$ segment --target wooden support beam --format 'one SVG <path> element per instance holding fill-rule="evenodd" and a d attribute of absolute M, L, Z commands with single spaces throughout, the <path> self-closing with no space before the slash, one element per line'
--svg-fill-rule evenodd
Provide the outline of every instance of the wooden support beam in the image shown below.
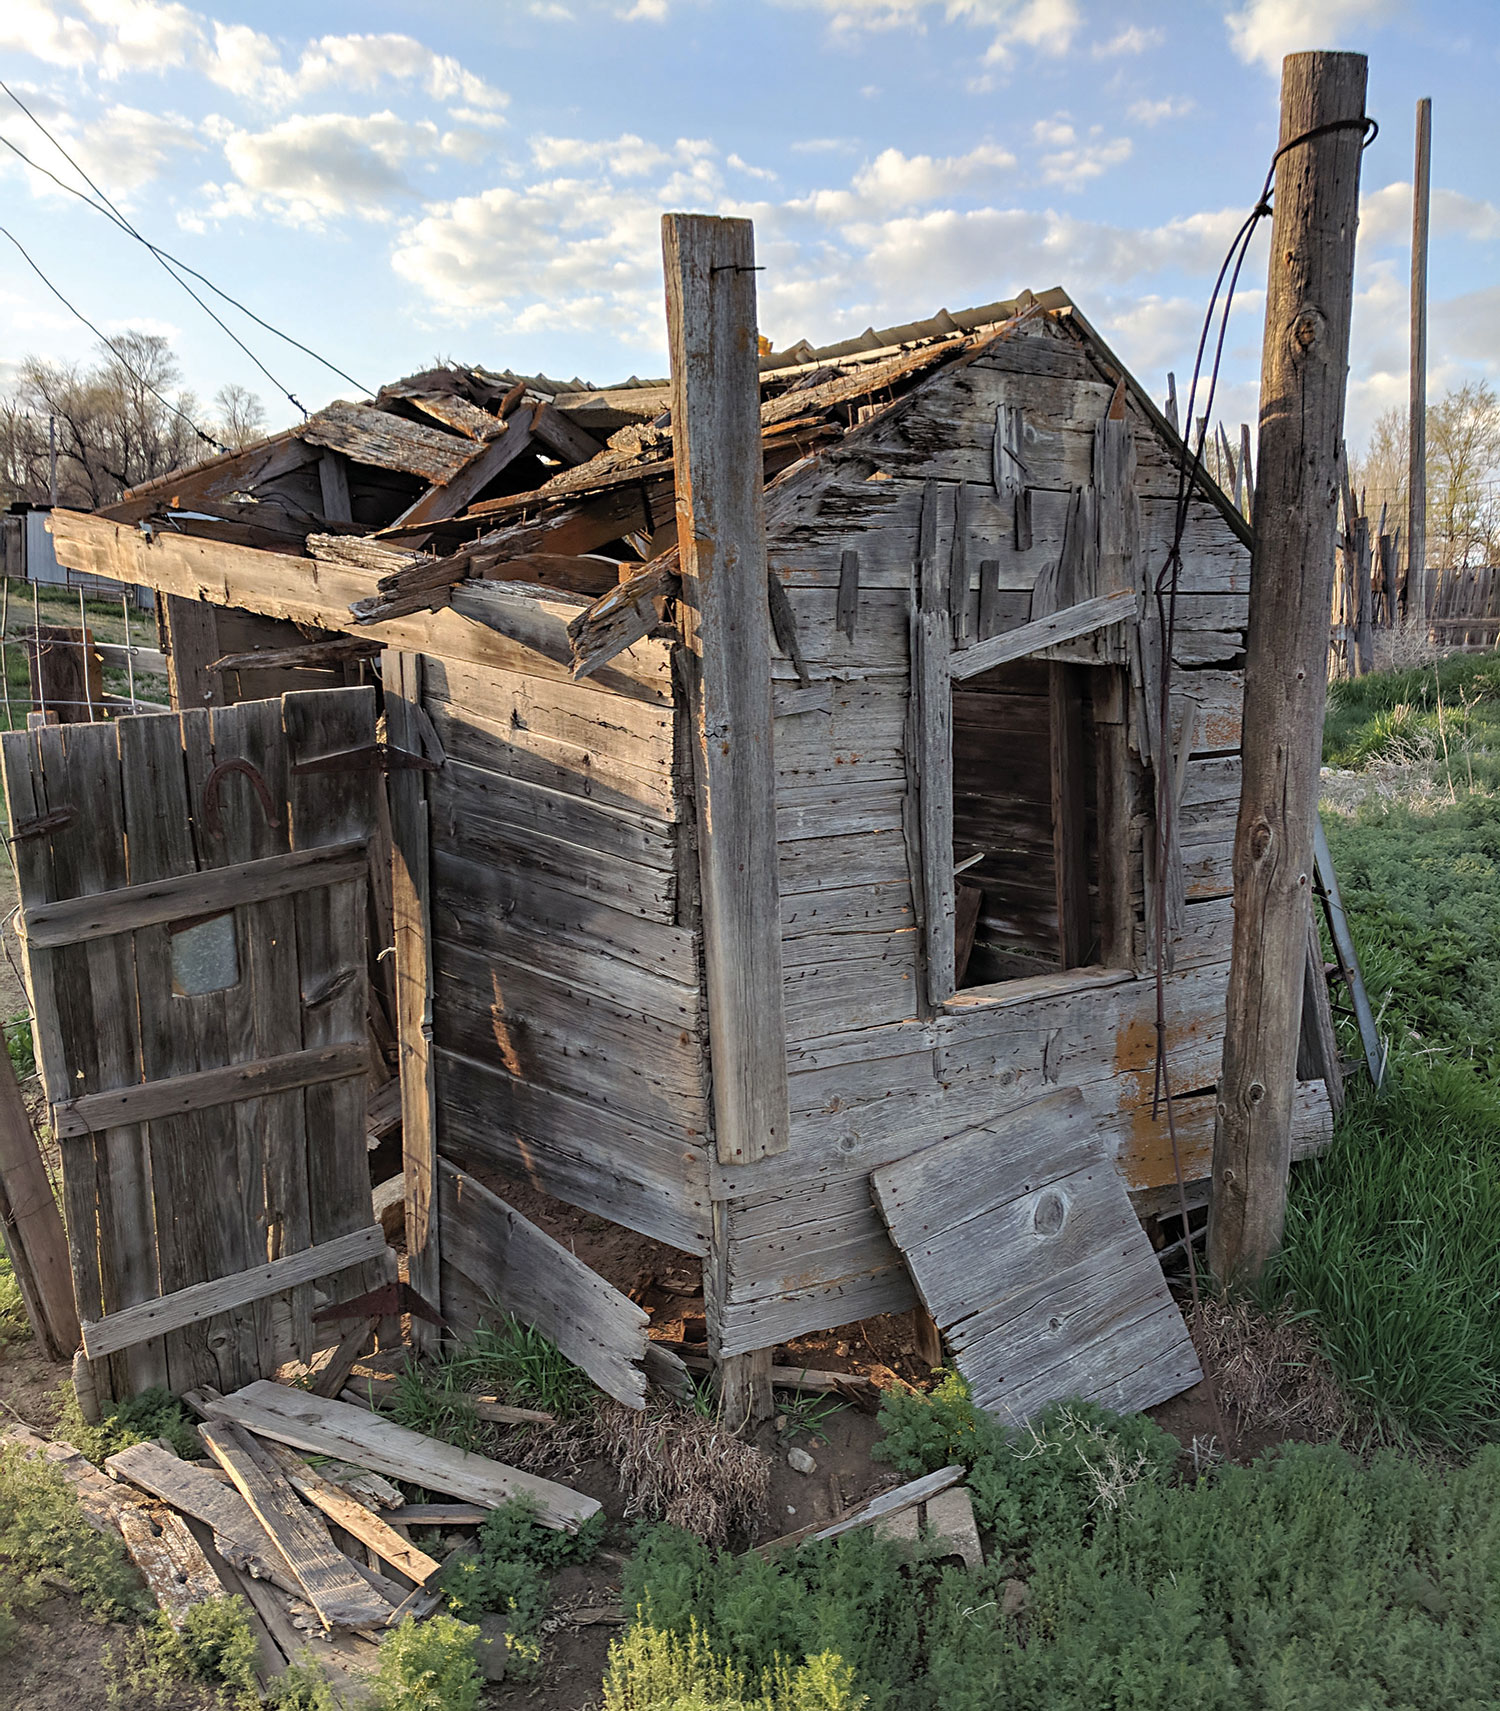
<path fill-rule="evenodd" d="M 1054 661 L 1049 663 L 1050 757 L 1053 838 L 1058 927 L 1059 966 L 1066 970 L 1088 963 L 1091 938 L 1081 683 L 1077 680 L 1081 667 Z"/>
<path fill-rule="evenodd" d="M 352 522 L 351 498 L 349 489 L 347 461 L 340 453 L 325 449 L 320 455 L 318 468 L 323 518 L 328 523 Z"/>
<path fill-rule="evenodd" d="M 1409 443 L 1407 546 L 1408 550 L 1408 611 L 1424 621 L 1432 612 L 1432 590 L 1426 562 L 1426 403 L 1428 252 L 1430 198 L 1431 98 L 1422 98 L 1417 102 L 1414 167 L 1410 310 Z"/>
<path fill-rule="evenodd" d="M 771 633 L 765 548 L 753 231 L 750 221 L 667 213 L 662 222 L 668 317 L 683 633 L 688 664 L 716 1145 L 721 1163 L 745 1163 L 786 1150 L 790 1123 L 781 953 L 771 685 Z M 727 1418 L 739 1412 L 750 1425 L 771 1414 L 770 1350 L 731 1357 L 720 1366 Z M 709 1289 L 715 1320 L 722 1293 Z"/>
<path fill-rule="evenodd" d="M 344 1270 L 385 1251 L 385 1238 L 377 1224 L 248 1270 L 200 1284 L 118 1311 L 81 1327 L 85 1352 L 93 1359 L 306 1282 Z"/>
<path fill-rule="evenodd" d="M 1071 640 L 1111 624 L 1129 621 L 1137 615 L 1138 595 L 1134 589 L 1123 589 L 1090 598 L 979 642 L 951 656 L 951 676 L 962 680 L 1061 642 Z"/>
<path fill-rule="evenodd" d="M 222 653 L 217 636 L 217 618 L 212 606 L 168 592 L 162 602 L 162 623 L 172 708 L 177 711 L 222 703 L 222 686 L 211 665 Z"/>
<path fill-rule="evenodd" d="M 685 641 L 692 657 L 694 748 L 717 1147 L 722 1163 L 744 1162 L 786 1150 L 789 1125 L 772 746 L 771 647 L 760 458 L 759 395 L 752 227 L 748 221 L 670 214 L 663 217 Z"/>
<path fill-rule="evenodd" d="M 918 875 L 924 970 L 922 996 L 929 1014 L 951 997 L 956 987 L 952 724 L 951 662 L 968 658 L 978 647 L 954 652 L 949 607 L 949 568 L 938 551 L 940 484 L 928 479 L 923 492 L 910 620 L 911 685 L 906 746 L 907 815 L 914 823 L 914 879 Z"/>
<path fill-rule="evenodd" d="M 67 1360 L 77 1348 L 80 1334 L 66 1236 L 30 1118 L 7 1051 L 0 1063 L 0 1237 L 11 1262 L 34 1333 L 53 1360 Z"/>
<path fill-rule="evenodd" d="M 1333 574 L 1339 452 L 1342 439 L 1367 62 L 1354 53 L 1301 53 L 1284 60 L 1280 141 L 1293 146 L 1277 160 L 1261 390 L 1262 401 L 1243 722 L 1242 791 L 1234 846 L 1234 933 L 1213 1159 L 1208 1268 L 1223 1283 L 1254 1281 L 1280 1244 L 1284 1221 L 1318 790 Z"/>
<path fill-rule="evenodd" d="M 418 770 L 397 770 L 387 780 L 392 840 L 392 907 L 395 930 L 397 1025 L 402 1125 L 403 1184 L 410 1285 L 426 1300 L 435 1304 L 440 1298 L 440 1249 L 437 1177 L 437 1125 L 432 1040 L 432 983 L 429 815 L 425 774 Z M 395 650 L 386 656 L 384 701 L 389 743 L 398 750 L 421 754 L 422 655 Z M 420 1348 L 434 1346 L 438 1328 L 415 1316 L 411 1321 L 414 1344 Z"/>

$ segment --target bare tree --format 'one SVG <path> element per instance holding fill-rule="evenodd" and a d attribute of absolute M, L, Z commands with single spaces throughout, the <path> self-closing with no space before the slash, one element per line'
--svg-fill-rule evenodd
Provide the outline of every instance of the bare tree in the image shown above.
<path fill-rule="evenodd" d="M 1451 390 L 1428 408 L 1426 424 L 1427 514 L 1427 554 L 1429 564 L 1440 570 L 1500 561 L 1500 400 L 1488 384 L 1479 380 Z M 1389 529 L 1405 518 L 1407 505 L 1409 425 L 1404 406 L 1384 412 L 1375 422 L 1365 456 L 1351 463 L 1351 481 L 1357 499 L 1361 496 L 1374 526 L 1384 505 Z"/>
<path fill-rule="evenodd" d="M 216 431 L 218 437 L 232 451 L 238 452 L 265 435 L 266 411 L 258 395 L 238 383 L 230 382 L 221 386 L 215 395 Z"/>
<path fill-rule="evenodd" d="M 65 505 L 91 510 L 116 500 L 124 490 L 199 459 L 214 449 L 191 425 L 197 406 L 192 394 L 179 387 L 180 369 L 165 337 L 133 330 L 116 336 L 90 366 L 56 363 L 32 356 L 21 362 L 11 398 L 0 404 L 0 481 L 5 499 L 45 503 L 49 495 L 48 417 L 55 422 L 58 463 L 58 498 Z"/>

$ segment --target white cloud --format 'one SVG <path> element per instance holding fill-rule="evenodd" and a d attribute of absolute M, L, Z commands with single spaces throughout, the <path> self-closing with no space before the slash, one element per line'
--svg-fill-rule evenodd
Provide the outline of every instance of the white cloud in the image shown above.
<path fill-rule="evenodd" d="M 0 13 L 0 50 L 30 55 L 52 65 L 78 68 L 90 67 L 111 80 L 131 70 L 158 70 L 183 65 L 201 41 L 201 19 L 182 5 L 158 0 L 8 0 Z"/>
<path fill-rule="evenodd" d="M 1091 127 L 1088 137 L 1080 137 L 1066 114 L 1036 122 L 1033 128 L 1034 139 L 1046 151 L 1037 158 L 1043 180 L 1069 190 L 1079 190 L 1089 181 L 1130 157 L 1133 146 L 1129 138 L 1105 139 L 1099 126 Z"/>
<path fill-rule="evenodd" d="M 212 128 L 221 134 L 225 159 L 235 177 L 232 184 L 210 187 L 210 213 L 218 217 L 266 213 L 291 223 L 318 225 L 331 218 L 352 214 L 375 219 L 388 218 L 391 204 L 414 193 L 404 170 L 408 163 L 438 151 L 443 143 L 437 127 L 430 122 L 411 123 L 388 111 L 363 117 L 341 114 L 295 116 L 257 133 L 219 123 Z"/>
<path fill-rule="evenodd" d="M 437 54 L 410 36 L 397 34 L 326 36 L 307 43 L 291 70 L 284 65 L 281 48 L 269 37 L 246 25 L 215 23 L 213 48 L 202 55 L 202 70 L 214 82 L 236 94 L 275 107 L 330 90 L 373 92 L 387 82 L 418 89 L 440 103 L 461 103 L 467 108 L 491 114 L 506 105 L 509 97 L 447 55 Z"/>
<path fill-rule="evenodd" d="M 806 139 L 789 144 L 789 152 L 797 154 L 844 153 L 853 152 L 856 146 L 852 139 L 827 137 Z"/>
<path fill-rule="evenodd" d="M 716 153 L 712 144 L 704 140 L 680 139 L 668 146 L 650 143 L 630 132 L 612 140 L 589 140 L 541 135 L 530 139 L 531 156 L 542 171 L 594 169 L 608 171 L 620 176 L 636 177 L 670 166 L 686 166 Z"/>
<path fill-rule="evenodd" d="M 635 0 L 634 4 L 628 8 L 623 8 L 618 15 L 626 21 L 644 21 L 658 23 L 666 22 L 669 10 L 669 0 Z"/>
<path fill-rule="evenodd" d="M 1091 51 L 1094 59 L 1127 55 L 1137 55 L 1161 43 L 1165 39 L 1163 30 L 1132 25 L 1121 30 L 1109 40 L 1095 43 Z"/>
<path fill-rule="evenodd" d="M 1477 241 L 1491 240 L 1500 237 L 1500 209 L 1493 203 L 1447 189 L 1434 188 L 1430 199 L 1430 227 L 1433 237 L 1459 237 Z M 1361 197 L 1359 237 L 1364 244 L 1391 242 L 1409 243 L 1412 217 L 1412 185 L 1408 182 L 1396 182 Z"/>
<path fill-rule="evenodd" d="M 558 0 L 530 0 L 528 10 L 532 16 L 548 21 L 571 21 L 574 15 L 570 9 Z"/>
<path fill-rule="evenodd" d="M 1128 109 L 1129 117 L 1138 123 L 1151 127 L 1170 119 L 1186 116 L 1196 110 L 1197 104 L 1194 98 L 1171 96 L 1158 99 L 1142 99 L 1135 102 Z"/>
<path fill-rule="evenodd" d="M 1403 0 L 1248 0 L 1241 10 L 1227 12 L 1225 20 L 1233 50 L 1245 63 L 1261 63 L 1269 71 L 1279 74 L 1283 57 L 1290 52 L 1343 46 L 1354 34 L 1379 26 L 1403 7 Z"/>
<path fill-rule="evenodd" d="M 863 31 L 881 31 L 905 28 L 924 30 L 930 14 L 940 13 L 944 21 L 962 24 L 991 35 L 985 58 L 988 63 L 1008 63 L 1016 47 L 1028 47 L 1045 55 L 1066 54 L 1082 22 L 1077 0 L 778 0 L 778 4 L 825 13 L 835 35 L 851 36 Z"/>
<path fill-rule="evenodd" d="M 853 189 L 855 197 L 865 204 L 881 209 L 894 209 L 961 194 L 990 178 L 1007 172 L 1016 165 L 1015 155 L 995 145 L 983 144 L 963 155 L 939 158 L 923 155 L 909 157 L 894 148 L 886 149 L 854 176 Z"/>

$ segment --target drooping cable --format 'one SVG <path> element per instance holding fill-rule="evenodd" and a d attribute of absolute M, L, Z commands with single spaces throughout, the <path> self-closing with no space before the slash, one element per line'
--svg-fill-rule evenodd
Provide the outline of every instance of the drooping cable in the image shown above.
<path fill-rule="evenodd" d="M 52 281 L 10 230 L 0 225 L 0 234 L 9 240 L 53 296 L 110 351 L 132 379 L 155 397 L 166 409 L 186 423 L 196 436 L 218 453 L 227 453 L 229 448 L 216 440 L 134 368 L 117 345 L 77 308 Z"/>
<path fill-rule="evenodd" d="M 2 79 L 0 87 L 96 194 L 93 198 L 31 158 L 11 140 L 0 135 L 0 142 L 28 166 L 111 221 L 120 231 L 142 245 L 269 380 L 306 418 L 307 410 L 180 275 L 187 274 L 273 336 L 306 355 L 368 396 L 374 392 L 321 354 L 269 322 L 186 262 L 147 239 L 121 212 L 53 134 Z"/>

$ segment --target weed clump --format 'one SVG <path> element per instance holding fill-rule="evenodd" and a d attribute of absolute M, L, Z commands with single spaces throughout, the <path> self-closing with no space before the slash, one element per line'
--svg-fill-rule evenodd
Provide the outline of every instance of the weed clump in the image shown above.
<path fill-rule="evenodd" d="M 868 1701 L 852 1689 L 852 1670 L 832 1653 L 821 1653 L 794 1667 L 783 1660 L 761 1674 L 754 1689 L 744 1669 L 715 1655 L 694 1621 L 685 1637 L 642 1621 L 612 1647 L 604 1685 L 604 1711 L 859 1711 Z"/>
<path fill-rule="evenodd" d="M 182 1459 L 200 1459 L 204 1453 L 203 1446 L 181 1401 L 165 1388 L 150 1388 L 125 1401 L 109 1403 L 103 1409 L 100 1424 L 95 1427 L 84 1420 L 72 1385 L 66 1382 L 58 1389 L 59 1421 L 54 1435 L 72 1444 L 86 1459 L 101 1466 L 108 1457 L 135 1444 L 162 1437 Z"/>
<path fill-rule="evenodd" d="M 73 1591 L 89 1613 L 106 1619 L 121 1620 L 143 1617 L 151 1606 L 117 1536 L 99 1533 L 87 1522 L 72 1487 L 56 1468 L 19 1445 L 0 1445 L 0 1619 L 34 1608 L 53 1590 Z M 0 1639 L 12 1622 L 0 1620 Z"/>
<path fill-rule="evenodd" d="M 381 1711 L 477 1711 L 481 1688 L 475 1649 L 479 1629 L 447 1615 L 438 1615 L 419 1623 L 408 1617 L 383 1642 L 374 1683 L 373 1704 Z"/>
<path fill-rule="evenodd" d="M 768 1559 L 720 1556 L 670 1528 L 651 1529 L 626 1574 L 625 1599 L 638 1605 L 637 1627 L 615 1650 L 644 1680 L 669 1682 L 659 1698 L 623 1696 L 633 1680 L 621 1662 L 609 1711 L 673 1706 L 672 1687 L 692 1706 L 761 1705 L 766 1675 L 796 1659 L 836 1658 L 846 1703 L 887 1711 L 1280 1711 L 1402 1706 L 1403 1711 L 1480 1711 L 1500 1676 L 1500 1446 L 1487 1447 L 1460 1469 L 1432 1467 L 1387 1450 L 1363 1466 L 1337 1446 L 1286 1445 L 1247 1468 L 1222 1465 L 1192 1480 L 1172 1476 L 1176 1444 L 1150 1424 L 1072 1402 L 1053 1408 L 1030 1429 L 1010 1430 L 974 1412 L 959 1380 L 944 1381 L 934 1402 L 907 1395 L 888 1399 L 886 1452 L 904 1473 L 962 1462 L 980 1521 L 996 1533 L 985 1567 L 971 1573 L 861 1532 Z"/>
<path fill-rule="evenodd" d="M 535 1499 L 520 1494 L 492 1511 L 480 1526 L 475 1554 L 457 1556 L 444 1567 L 440 1583 L 452 1615 L 462 1622 L 472 1622 L 486 1613 L 499 1613 L 507 1617 L 506 1645 L 510 1670 L 522 1679 L 534 1673 L 541 1659 L 541 1630 L 548 1603 L 548 1577 L 566 1563 L 588 1561 L 600 1547 L 606 1526 L 602 1512 L 591 1517 L 574 1533 L 542 1526 Z"/>
<path fill-rule="evenodd" d="M 122 1649 L 105 1648 L 108 1705 L 136 1708 L 172 1706 L 183 1682 L 194 1682 L 218 1689 L 221 1703 L 249 1709 L 260 1705 L 255 1672 L 258 1652 L 244 1601 L 236 1596 L 200 1602 L 189 1609 L 178 1631 L 161 1611 L 129 1637 Z"/>

